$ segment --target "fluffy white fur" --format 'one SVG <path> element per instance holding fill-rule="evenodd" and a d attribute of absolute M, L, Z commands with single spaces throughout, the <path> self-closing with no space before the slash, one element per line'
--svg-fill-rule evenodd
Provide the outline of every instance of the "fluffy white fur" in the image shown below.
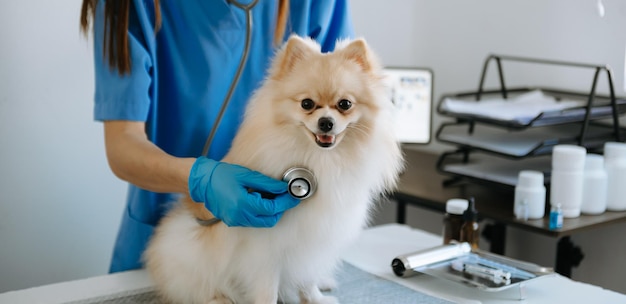
<path fill-rule="evenodd" d="M 302 303 L 335 303 L 337 299 L 320 293 L 320 284 L 330 283 L 342 249 L 355 239 L 366 224 L 373 203 L 381 193 L 394 187 L 403 163 L 400 149 L 394 135 L 391 102 L 386 96 L 381 67 L 363 39 L 339 42 L 334 53 L 322 53 L 314 41 L 293 36 L 277 54 L 264 85 L 255 93 L 248 106 L 244 121 L 224 162 L 236 163 L 279 179 L 287 168 L 296 166 L 309 168 L 317 176 L 318 188 L 314 195 L 286 213 L 273 229 L 229 227 L 221 223 L 208 227 L 199 226 L 194 218 L 202 216 L 190 200 L 171 211 L 159 226 L 145 255 L 146 265 L 163 295 L 176 303 L 273 303 L 292 300 L 298 294 Z M 333 130 L 325 133 L 317 128 L 320 117 L 333 119 Z M 316 105 L 307 111 L 302 105 L 303 99 L 311 99 Z M 350 101 L 351 107 L 345 111 L 337 104 L 344 99 Z M 323 147 L 317 143 L 320 139 L 327 144 L 332 143 L 331 147 Z"/>

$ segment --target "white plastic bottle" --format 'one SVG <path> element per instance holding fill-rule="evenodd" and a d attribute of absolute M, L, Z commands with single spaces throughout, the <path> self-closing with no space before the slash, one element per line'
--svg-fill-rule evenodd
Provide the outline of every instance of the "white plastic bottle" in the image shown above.
<path fill-rule="evenodd" d="M 626 143 L 616 142 L 607 142 L 604 146 L 604 161 L 608 179 L 607 194 L 607 202 L 606 209 L 610 211 L 626 211 Z"/>
<path fill-rule="evenodd" d="M 546 189 L 544 185 L 544 176 L 542 172 L 531 170 L 524 170 L 519 172 L 518 177 L 518 182 L 515 188 L 514 203 L 514 213 L 517 219 L 539 219 L 544 217 L 545 213 L 545 209 Z"/>
<path fill-rule="evenodd" d="M 581 208 L 581 213 L 595 215 L 605 212 L 607 203 L 608 176 L 604 166 L 604 159 L 602 155 L 594 154 L 587 154 L 585 161 L 585 166 L 583 186 L 583 196 Z"/>
<path fill-rule="evenodd" d="M 572 145 L 558 145 L 553 148 L 552 155 L 552 169 L 550 185 L 550 201 L 552 208 L 560 204 L 564 218 L 574 218 L 580 216 L 582 200 L 583 180 L 583 176 L 586 153 L 586 149 L 584 147 Z"/>

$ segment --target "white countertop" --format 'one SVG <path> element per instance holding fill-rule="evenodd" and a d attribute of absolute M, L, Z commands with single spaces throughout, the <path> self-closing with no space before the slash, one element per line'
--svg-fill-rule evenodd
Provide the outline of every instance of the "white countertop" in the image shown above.
<path fill-rule="evenodd" d="M 557 274 L 546 276 L 529 281 L 524 284 L 524 290 L 525 300 L 520 301 L 519 288 L 514 287 L 500 292 L 487 292 L 449 281 L 425 275 L 403 278 L 397 277 L 391 270 L 390 263 L 396 256 L 440 245 L 442 241 L 442 237 L 402 225 L 390 224 L 375 227 L 367 230 L 361 236 L 359 240 L 344 256 L 344 260 L 359 268 L 368 272 L 423 293 L 459 303 L 565 303 L 569 304 L 578 303 L 626 303 L 626 295 L 604 289 L 600 287 L 575 281 Z"/>
<path fill-rule="evenodd" d="M 459 303 L 598 303 L 626 303 L 626 295 L 621 294 L 592 285 L 574 281 L 557 274 L 546 276 L 526 282 L 524 286 L 525 300 L 519 301 L 520 289 L 515 287 L 499 292 L 487 292 L 456 283 L 426 275 L 422 275 L 406 278 L 401 278 L 394 275 L 390 266 L 391 262 L 396 256 L 440 245 L 442 237 L 402 225 L 394 224 L 373 227 L 365 230 L 357 242 L 344 254 L 343 259 L 356 267 L 385 279 L 392 281 L 425 294 Z M 152 282 L 144 270 L 131 271 L 48 285 L 0 294 L 0 303 L 14 304 L 25 303 L 66 303 L 135 290 L 148 290 L 152 288 Z"/>

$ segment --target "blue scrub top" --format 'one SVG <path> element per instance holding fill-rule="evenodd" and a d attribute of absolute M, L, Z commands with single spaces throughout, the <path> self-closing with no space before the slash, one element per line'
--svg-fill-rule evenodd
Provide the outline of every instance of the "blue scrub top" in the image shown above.
<path fill-rule="evenodd" d="M 102 50 L 104 30 L 104 1 L 99 2 L 94 23 L 95 99 L 94 115 L 96 120 L 126 120 L 146 122 L 146 131 L 150 140 L 167 153 L 180 157 L 195 157 L 199 156 L 235 73 L 244 48 L 246 24 L 245 12 L 224 0 L 161 0 L 162 28 L 154 35 L 154 8 L 152 0 L 132 0 L 129 21 L 129 47 L 131 55 L 131 74 L 122 76 L 109 67 Z M 242 119 L 246 102 L 264 78 L 275 50 L 273 39 L 278 2 L 262 0 L 253 9 L 253 27 L 250 53 L 242 75 L 211 146 L 208 157 L 219 160 L 225 155 Z M 155 226 L 176 199 L 175 194 L 154 193 L 130 185 L 127 200 L 110 267 L 111 272 L 142 268 L 141 257 Z M 354 37 L 347 0 L 291 0 L 285 40 L 292 33 L 311 37 L 321 43 L 323 52 L 332 50 L 337 39 Z"/>

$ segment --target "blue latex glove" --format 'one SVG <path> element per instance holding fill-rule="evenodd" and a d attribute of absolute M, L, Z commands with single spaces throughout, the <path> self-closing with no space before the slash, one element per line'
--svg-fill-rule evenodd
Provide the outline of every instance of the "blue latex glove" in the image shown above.
<path fill-rule="evenodd" d="M 217 161 L 204 157 L 199 157 L 192 167 L 188 182 L 191 198 L 197 202 L 204 202 L 205 206 L 215 216 L 229 226 L 264 227 L 273 227 L 285 211 L 297 205 L 300 201 L 292 197 L 288 192 L 287 183 L 264 175 L 241 166 Z M 259 192 L 271 194 L 273 198 L 263 198 Z"/>

